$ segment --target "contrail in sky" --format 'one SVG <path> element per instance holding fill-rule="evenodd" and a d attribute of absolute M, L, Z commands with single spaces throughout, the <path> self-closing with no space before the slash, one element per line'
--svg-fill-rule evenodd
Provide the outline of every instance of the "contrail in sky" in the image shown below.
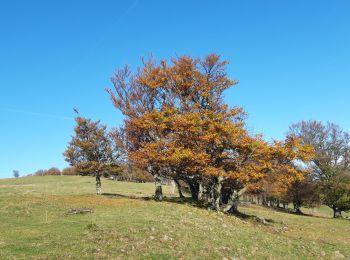
<path fill-rule="evenodd" d="M 21 114 L 31 116 L 42 117 L 58 119 L 65 120 L 74 120 L 74 118 L 72 117 L 58 115 L 46 113 L 36 112 L 23 110 L 10 108 L 0 108 L 0 111 L 7 112 L 9 112 Z"/>
<path fill-rule="evenodd" d="M 119 16 L 115 17 L 115 19 L 111 20 L 111 24 L 115 25 L 116 27 L 121 24 L 122 24 L 123 20 L 131 13 L 131 11 L 137 7 L 139 3 L 139 0 L 134 0 L 130 5 L 125 11 L 119 12 Z M 101 48 L 103 43 L 108 39 L 105 37 L 101 36 L 97 38 L 96 41 L 94 49 Z M 88 59 L 91 54 L 92 53 L 86 53 L 85 57 L 83 58 Z"/>
<path fill-rule="evenodd" d="M 128 8 L 125 12 L 123 12 L 117 20 L 117 22 L 119 22 L 125 18 L 138 4 L 139 2 L 139 0 L 137 0 L 133 2 Z"/>

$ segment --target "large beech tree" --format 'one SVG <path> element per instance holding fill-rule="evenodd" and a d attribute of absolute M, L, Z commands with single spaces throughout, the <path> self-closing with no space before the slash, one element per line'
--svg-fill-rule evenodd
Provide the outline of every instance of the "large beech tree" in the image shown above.
<path fill-rule="evenodd" d="M 130 161 L 154 175 L 156 187 L 155 199 L 162 200 L 161 177 L 172 178 L 176 181 L 181 180 L 187 183 L 190 188 L 193 199 L 217 210 L 226 205 L 226 210 L 232 212 L 236 211 L 238 198 L 244 191 L 246 186 L 263 178 L 277 165 L 274 156 L 278 154 L 281 157 L 289 155 L 280 151 L 272 144 L 268 144 L 259 136 L 251 136 L 245 128 L 245 115 L 243 110 L 237 107 L 231 108 L 223 102 L 223 91 L 238 83 L 228 78 L 226 71 L 227 61 L 220 61 L 219 56 L 212 54 L 202 59 L 194 59 L 185 55 L 169 62 L 163 61 L 157 63 L 152 59 L 143 62 L 143 66 L 134 73 L 126 66 L 122 70 L 118 70 L 112 78 L 114 88 L 108 90 L 114 105 L 118 109 L 125 115 L 124 126 L 116 132 L 117 139 L 123 143 Z"/>
<path fill-rule="evenodd" d="M 76 126 L 74 130 L 75 134 L 69 143 L 64 155 L 66 159 L 75 170 L 81 174 L 86 175 L 92 175 L 96 177 L 96 190 L 97 194 L 101 194 L 101 176 L 113 173 L 118 173 L 119 169 L 118 164 L 118 159 L 121 155 L 120 151 L 114 142 L 109 133 L 107 133 L 105 125 L 101 125 L 99 121 L 94 122 L 90 119 L 79 116 L 75 118 Z"/>

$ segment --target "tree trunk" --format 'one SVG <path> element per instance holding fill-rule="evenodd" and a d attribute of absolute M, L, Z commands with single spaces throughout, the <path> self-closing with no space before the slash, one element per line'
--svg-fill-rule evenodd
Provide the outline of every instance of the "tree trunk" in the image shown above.
<path fill-rule="evenodd" d="M 295 201 L 293 202 L 295 213 L 298 214 L 302 214 L 301 207 L 301 203 L 299 201 Z"/>
<path fill-rule="evenodd" d="M 178 189 L 179 196 L 180 198 L 184 198 L 184 196 L 181 190 L 181 186 L 179 182 L 179 180 L 175 179 L 174 180 L 176 185 Z"/>
<path fill-rule="evenodd" d="M 234 191 L 231 195 L 227 204 L 227 205 L 224 210 L 225 212 L 233 214 L 238 212 L 238 208 L 239 200 L 240 196 L 246 191 L 246 188 L 242 188 L 242 189 L 237 192 L 238 191 Z"/>
<path fill-rule="evenodd" d="M 197 201 L 198 199 L 198 190 L 195 184 L 191 182 L 188 182 L 189 187 L 191 192 L 191 196 L 193 200 Z"/>
<path fill-rule="evenodd" d="M 100 195 L 102 191 L 101 178 L 99 173 L 96 173 L 96 191 L 97 195 Z"/>
<path fill-rule="evenodd" d="M 230 197 L 232 193 L 232 190 L 230 189 L 225 188 L 227 189 L 222 189 L 221 192 L 221 204 L 227 204 L 229 201 Z"/>
<path fill-rule="evenodd" d="M 221 194 L 223 178 L 222 176 L 218 176 L 215 185 L 214 183 L 213 191 L 213 195 L 214 195 L 212 204 L 212 208 L 218 211 L 220 210 L 220 204 Z"/>
<path fill-rule="evenodd" d="M 283 203 L 283 207 L 286 211 L 288 208 L 288 203 Z"/>
<path fill-rule="evenodd" d="M 223 210 L 226 212 L 232 214 L 234 214 L 238 212 L 238 209 L 239 197 L 237 197 L 237 194 L 233 193 L 230 197 L 229 201 L 225 209 Z"/>
<path fill-rule="evenodd" d="M 340 210 L 335 206 L 332 207 L 333 211 L 333 218 L 342 218 L 341 210 Z"/>
<path fill-rule="evenodd" d="M 262 205 L 267 206 L 268 206 L 268 201 L 266 197 L 266 195 L 263 195 L 262 201 Z"/>
<path fill-rule="evenodd" d="M 205 202 L 205 189 L 203 185 L 204 184 L 199 183 L 198 199 L 199 202 Z"/>
<path fill-rule="evenodd" d="M 214 200 L 214 188 L 211 184 L 207 189 L 206 200 L 208 205 L 211 206 Z"/>
<path fill-rule="evenodd" d="M 162 185 L 160 177 L 156 174 L 154 175 L 155 185 L 155 197 L 154 197 L 156 201 L 162 201 L 163 197 L 162 189 Z"/>

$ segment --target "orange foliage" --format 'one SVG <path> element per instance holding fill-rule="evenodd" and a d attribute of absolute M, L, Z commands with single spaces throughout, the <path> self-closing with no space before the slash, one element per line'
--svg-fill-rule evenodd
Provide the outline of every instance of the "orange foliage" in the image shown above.
<path fill-rule="evenodd" d="M 292 162 L 296 160 L 308 160 L 311 153 L 309 147 L 303 146 L 295 139 L 291 138 L 282 143 L 278 142 L 270 144 L 263 140 L 261 136 L 251 136 L 246 129 L 244 120 L 245 116 L 243 109 L 238 107 L 230 108 L 223 101 L 223 92 L 238 82 L 229 79 L 226 73 L 227 61 L 220 61 L 219 56 L 212 54 L 202 59 L 195 59 L 185 56 L 174 59 L 169 63 L 165 61 L 157 63 L 152 59 L 143 62 L 143 67 L 133 74 L 127 66 L 123 69 L 116 72 L 112 80 L 115 89 L 108 90 L 114 105 L 126 116 L 122 129 L 116 132 L 117 139 L 124 144 L 129 160 L 139 167 L 147 170 L 154 175 L 185 180 L 203 182 L 205 178 L 215 183 L 222 181 L 230 181 L 240 187 L 255 184 L 264 178 L 280 172 L 279 179 L 286 184 L 294 180 L 303 178 L 303 171 L 296 168 Z"/>

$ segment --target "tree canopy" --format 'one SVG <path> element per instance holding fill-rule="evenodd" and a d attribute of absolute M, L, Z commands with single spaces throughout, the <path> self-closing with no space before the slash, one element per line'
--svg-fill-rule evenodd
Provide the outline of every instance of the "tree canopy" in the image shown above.
<path fill-rule="evenodd" d="M 237 81 L 231 80 L 227 75 L 226 71 L 227 61 L 221 61 L 218 55 L 212 54 L 202 59 L 195 59 L 188 56 L 184 56 L 174 59 L 169 62 L 163 60 L 158 63 L 152 58 L 143 62 L 143 66 L 134 73 L 126 66 L 122 69 L 117 71 L 112 78 L 114 88 L 108 90 L 114 106 L 124 114 L 125 118 L 122 128 L 116 131 L 115 136 L 124 147 L 130 160 L 141 168 L 150 172 L 156 180 L 156 188 L 155 199 L 162 199 L 159 177 L 165 177 L 185 181 L 189 186 L 194 199 L 218 210 L 224 204 L 229 204 L 234 202 L 242 189 L 246 188 L 262 179 L 272 172 L 285 171 L 285 180 L 302 178 L 304 169 L 297 169 L 293 163 L 294 160 L 308 160 L 312 151 L 308 145 L 300 144 L 297 138 L 290 138 L 282 143 L 276 142 L 271 144 L 264 141 L 261 135 L 250 135 L 245 126 L 245 114 L 242 108 L 238 107 L 230 108 L 223 100 L 224 91 L 235 85 Z M 232 205 L 227 207 L 229 212 L 237 207 Z"/>
<path fill-rule="evenodd" d="M 74 130 L 75 134 L 69 143 L 64 155 L 71 166 L 74 166 L 75 170 L 84 175 L 92 175 L 96 176 L 96 184 L 97 194 L 101 193 L 101 181 L 100 179 L 101 175 L 106 175 L 118 172 L 118 159 L 120 156 L 120 151 L 113 141 L 112 137 L 106 130 L 106 126 L 101 125 L 99 121 L 94 122 L 90 119 L 78 116 L 75 120 L 76 122 L 76 126 Z"/>
<path fill-rule="evenodd" d="M 334 217 L 338 217 L 341 216 L 341 211 L 350 210 L 350 135 L 338 126 L 332 123 L 322 124 L 321 122 L 313 121 L 302 121 L 291 126 L 289 132 L 290 135 L 298 136 L 304 144 L 312 145 L 315 150 L 316 155 L 312 160 L 312 178 L 318 185 L 319 190 L 322 202 L 332 208 L 334 212 Z"/>

